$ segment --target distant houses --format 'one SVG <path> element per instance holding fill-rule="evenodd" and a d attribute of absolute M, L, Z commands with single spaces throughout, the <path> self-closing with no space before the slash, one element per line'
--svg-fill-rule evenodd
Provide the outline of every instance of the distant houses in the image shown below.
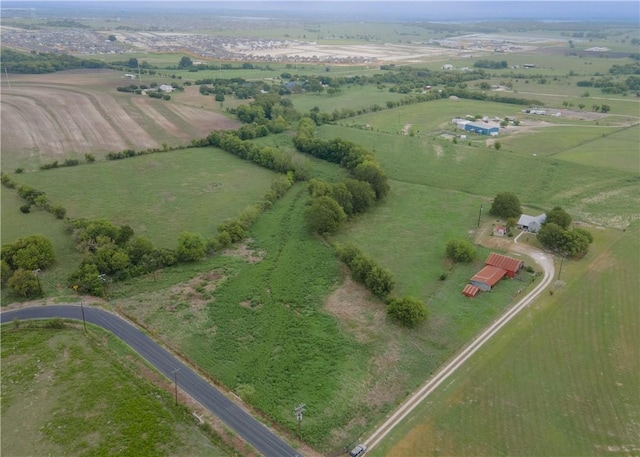
<path fill-rule="evenodd" d="M 485 262 L 485 266 L 469 280 L 469 284 L 466 285 L 462 292 L 465 296 L 474 297 L 481 291 L 489 291 L 504 277 L 512 278 L 524 268 L 524 261 L 496 253 L 491 253 Z"/>
<path fill-rule="evenodd" d="M 530 232 L 535 233 L 539 230 L 546 220 L 547 216 L 544 213 L 537 216 L 531 216 L 526 214 L 522 214 L 519 219 L 517 223 L 517 227 L 522 230 L 525 230 Z"/>

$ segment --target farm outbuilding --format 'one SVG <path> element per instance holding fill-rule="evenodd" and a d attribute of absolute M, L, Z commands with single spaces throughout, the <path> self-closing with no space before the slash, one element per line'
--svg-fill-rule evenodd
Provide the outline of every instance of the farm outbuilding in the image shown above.
<path fill-rule="evenodd" d="M 485 266 L 491 266 L 503 269 L 508 277 L 513 278 L 524 266 L 524 261 L 507 256 L 494 253 L 491 253 L 485 262 Z"/>
<path fill-rule="evenodd" d="M 497 284 L 505 275 L 507 271 L 501 268 L 488 265 L 490 266 L 486 266 L 473 276 L 470 281 L 470 284 L 484 291 L 490 291 L 496 283 Z"/>
<path fill-rule="evenodd" d="M 464 129 L 466 131 L 470 131 L 479 134 L 486 135 L 495 136 L 499 134 L 499 127 L 484 126 L 471 123 L 466 123 Z"/>
<path fill-rule="evenodd" d="M 484 135 L 495 136 L 499 134 L 499 127 L 495 126 L 487 125 L 482 125 L 471 122 L 460 118 L 452 119 L 452 123 L 454 123 L 458 129 L 460 129 L 471 132 Z"/>
<path fill-rule="evenodd" d="M 485 262 L 485 267 L 483 268 L 471 278 L 470 283 L 463 290 L 463 294 L 470 297 L 475 296 L 480 290 L 485 291 L 489 291 L 505 276 L 512 278 L 524 267 L 524 262 L 518 259 L 494 253 L 491 253 Z M 476 287 L 475 293 L 472 287 Z M 473 296 L 469 294 L 473 292 Z"/>
<path fill-rule="evenodd" d="M 532 216 L 524 214 L 521 215 L 517 223 L 517 227 L 522 230 L 525 230 L 534 233 L 538 231 L 542 225 L 546 220 L 547 216 L 544 213 L 538 216 Z"/>
<path fill-rule="evenodd" d="M 464 288 L 462 292 L 465 296 L 472 298 L 476 296 L 479 292 L 480 290 L 478 287 L 471 284 L 467 284 Z"/>

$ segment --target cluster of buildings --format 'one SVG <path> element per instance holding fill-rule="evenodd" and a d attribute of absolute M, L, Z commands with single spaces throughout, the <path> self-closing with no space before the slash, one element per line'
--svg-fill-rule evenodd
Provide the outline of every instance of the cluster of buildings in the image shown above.
<path fill-rule="evenodd" d="M 496 253 L 491 253 L 485 262 L 485 266 L 471 278 L 469 282 L 464 288 L 462 292 L 466 297 L 475 297 L 481 291 L 489 291 L 504 277 L 512 278 L 524 268 L 524 261 Z"/>

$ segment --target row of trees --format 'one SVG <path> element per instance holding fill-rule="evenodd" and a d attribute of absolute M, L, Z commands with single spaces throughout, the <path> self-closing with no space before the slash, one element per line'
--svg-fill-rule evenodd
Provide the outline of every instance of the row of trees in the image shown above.
<path fill-rule="evenodd" d="M 109 67 L 106 63 L 101 61 L 78 58 L 67 54 L 49 53 L 32 51 L 29 53 L 19 52 L 6 48 L 2 48 L 2 65 L 5 70 L 10 73 L 35 74 L 49 73 L 58 71 L 75 69 L 102 68 Z"/>
<path fill-rule="evenodd" d="M 0 181 L 2 185 L 13 190 L 17 188 L 18 196 L 25 201 L 25 204 L 21 206 L 20 211 L 26 214 L 30 212 L 32 206 L 35 206 L 51 213 L 58 219 L 63 219 L 66 215 L 66 210 L 64 207 L 52 203 L 44 192 L 31 187 L 24 185 L 18 187 L 16 182 L 11 179 L 7 174 L 3 173 L 0 176 Z"/>
<path fill-rule="evenodd" d="M 315 138 L 315 125 L 311 119 L 303 118 L 300 123 L 297 134 L 294 140 L 294 145 L 301 151 L 330 162 L 339 164 L 350 172 L 351 177 L 339 183 L 332 184 L 316 179 L 312 180 L 309 186 L 309 192 L 312 198 L 311 203 L 306 213 L 307 225 L 311 232 L 322 234 L 331 234 L 336 233 L 349 216 L 364 212 L 371 208 L 375 202 L 384 198 L 388 193 L 390 189 L 387 178 L 372 154 L 360 146 L 342 139 L 337 138 L 329 141 L 325 141 Z"/>

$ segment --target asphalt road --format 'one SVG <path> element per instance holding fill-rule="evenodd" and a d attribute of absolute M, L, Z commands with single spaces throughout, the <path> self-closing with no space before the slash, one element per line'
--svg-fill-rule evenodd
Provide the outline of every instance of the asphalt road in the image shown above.
<path fill-rule="evenodd" d="M 230 400 L 203 378 L 135 327 L 117 316 L 99 308 L 84 306 L 85 320 L 111 332 L 121 339 L 169 379 L 174 381 L 174 371 L 178 369 L 177 375 L 178 387 L 211 412 L 266 457 L 292 457 L 302 455 L 280 438 L 268 428 L 235 403 Z M 0 323 L 7 323 L 16 318 L 21 320 L 53 318 L 57 317 L 82 320 L 81 307 L 76 305 L 50 305 L 0 312 Z"/>
<path fill-rule="evenodd" d="M 416 392 L 391 415 L 382 425 L 375 430 L 369 438 L 364 441 L 369 451 L 379 444 L 389 432 L 435 390 L 439 386 L 453 374 L 477 351 L 521 311 L 537 298 L 553 280 L 555 270 L 552 256 L 529 246 L 517 244 L 517 237 L 511 250 L 529 255 L 542 269 L 544 273 L 542 281 L 522 299 L 504 313 L 494 322 L 439 370 Z"/>

